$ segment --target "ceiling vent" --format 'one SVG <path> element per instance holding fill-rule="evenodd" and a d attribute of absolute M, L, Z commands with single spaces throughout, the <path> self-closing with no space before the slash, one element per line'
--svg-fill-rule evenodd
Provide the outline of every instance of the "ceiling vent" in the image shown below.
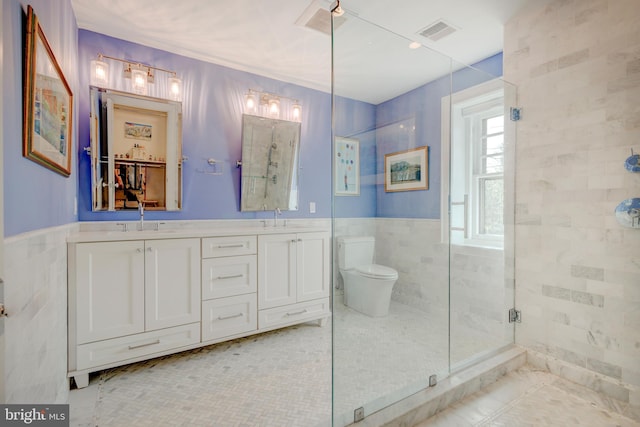
<path fill-rule="evenodd" d="M 420 30 L 418 34 L 428 39 L 433 41 L 437 41 L 451 34 L 458 29 L 442 20 L 438 20 L 425 28 Z"/>
<path fill-rule="evenodd" d="M 296 21 L 296 24 L 322 33 L 327 35 L 331 35 L 331 13 L 328 8 L 328 4 L 324 1 L 320 0 L 314 0 L 305 10 Z M 334 29 L 338 28 L 346 21 L 345 16 L 334 16 Z"/>

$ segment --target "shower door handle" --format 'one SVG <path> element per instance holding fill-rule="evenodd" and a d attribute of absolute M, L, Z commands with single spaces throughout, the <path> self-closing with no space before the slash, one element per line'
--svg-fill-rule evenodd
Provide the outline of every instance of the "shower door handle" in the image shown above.
<path fill-rule="evenodd" d="M 450 202 L 451 206 L 463 206 L 463 211 L 464 209 L 463 216 L 464 214 L 463 223 L 463 227 L 451 227 L 451 230 L 458 231 L 463 231 L 465 240 L 469 237 L 468 226 L 469 217 L 468 212 L 468 196 L 469 195 L 465 194 L 462 202 Z"/>

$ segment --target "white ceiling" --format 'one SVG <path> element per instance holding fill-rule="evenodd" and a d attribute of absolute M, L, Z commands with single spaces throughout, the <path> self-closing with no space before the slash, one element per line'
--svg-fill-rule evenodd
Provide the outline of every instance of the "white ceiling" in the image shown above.
<path fill-rule="evenodd" d="M 193 58 L 226 66 L 328 92 L 331 88 L 331 36 L 295 23 L 307 12 L 330 6 L 330 0 L 71 0 L 79 28 L 85 29 Z M 518 10 L 537 0 L 340 0 L 347 20 L 336 31 L 336 91 L 341 95 L 377 104 L 447 73 L 450 63 L 430 50 L 443 53 L 464 64 L 471 64 L 501 51 L 503 46 L 503 25 Z M 417 33 L 440 19 L 457 28 L 456 32 L 436 42 L 425 39 Z M 409 50 L 408 45 L 411 40 L 420 42 L 429 49 Z"/>

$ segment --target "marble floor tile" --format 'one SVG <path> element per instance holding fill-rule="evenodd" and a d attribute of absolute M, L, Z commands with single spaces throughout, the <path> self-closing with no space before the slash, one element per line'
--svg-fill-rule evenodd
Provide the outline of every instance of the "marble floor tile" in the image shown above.
<path fill-rule="evenodd" d="M 395 302 L 386 318 L 372 319 L 344 307 L 336 306 L 333 321 L 321 328 L 312 322 L 99 372 L 91 375 L 89 387 L 69 392 L 71 425 L 76 427 L 145 426 L 186 426 L 327 427 L 332 425 L 332 407 L 341 420 L 359 406 L 378 404 L 382 407 L 408 396 L 407 386 L 426 379 L 433 371 L 447 366 L 447 347 L 433 345 L 439 338 L 434 333 L 447 329 L 421 313 Z M 624 408 L 574 384 L 545 372 L 526 367 L 511 373 L 477 393 L 418 425 L 423 426 L 566 426 L 570 425 L 640 427 L 640 425 L 615 413 Z M 470 348 L 475 345 L 470 337 L 466 345 Z M 335 425 L 349 424 L 341 421 Z"/>
<path fill-rule="evenodd" d="M 490 427 L 538 427 L 542 426 L 549 427 L 581 426 L 592 427 L 640 427 L 639 423 L 610 410 L 612 403 L 589 390 L 548 373 L 534 370 L 529 365 L 508 374 L 490 386 L 466 398 L 433 417 L 418 424 L 415 427 L 457 426 Z"/>

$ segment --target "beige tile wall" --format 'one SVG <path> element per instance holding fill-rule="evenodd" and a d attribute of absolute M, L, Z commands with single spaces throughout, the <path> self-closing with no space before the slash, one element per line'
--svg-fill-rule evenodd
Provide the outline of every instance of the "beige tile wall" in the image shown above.
<path fill-rule="evenodd" d="M 626 397 L 633 406 L 640 403 L 640 229 L 623 228 L 615 221 L 614 208 L 624 199 L 640 196 L 640 175 L 624 170 L 624 161 L 633 151 L 640 153 L 640 5 L 637 0 L 554 0 L 543 4 L 536 4 L 511 19 L 505 27 L 504 78 L 518 86 L 518 104 L 523 109 L 517 132 L 516 219 L 516 304 L 522 310 L 523 322 L 516 329 L 516 342 L 544 355 L 581 368 L 593 378 L 604 377 L 627 388 Z M 595 389 L 598 382 L 590 381 Z"/>

